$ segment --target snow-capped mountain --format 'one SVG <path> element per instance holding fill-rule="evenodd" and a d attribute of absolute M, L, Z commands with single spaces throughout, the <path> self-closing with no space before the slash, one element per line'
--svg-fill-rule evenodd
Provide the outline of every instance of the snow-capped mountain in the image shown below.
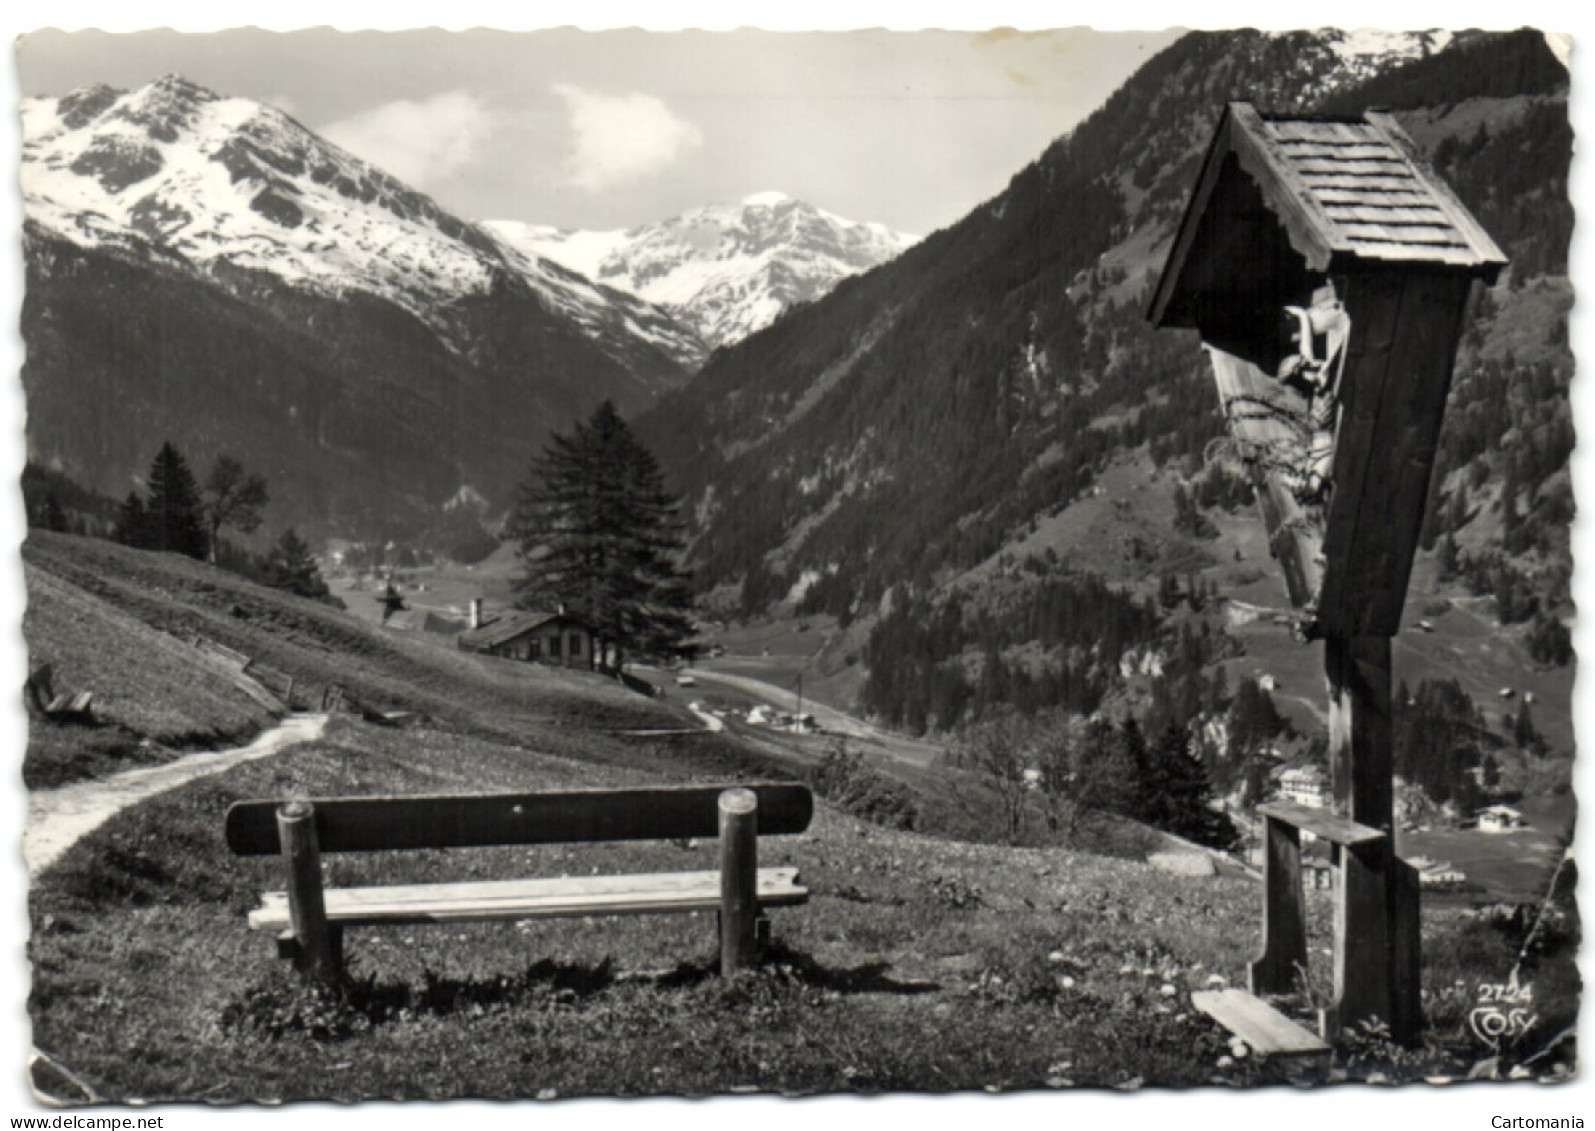
<path fill-rule="evenodd" d="M 82 485 L 120 498 L 166 439 L 201 467 L 223 453 L 268 476 L 273 501 L 270 522 L 292 522 L 308 533 L 363 537 L 387 530 L 418 532 L 467 484 L 501 512 L 545 439 L 606 400 L 633 415 L 684 382 L 704 351 L 695 335 L 658 307 L 505 244 L 402 182 L 326 141 L 271 106 L 213 93 L 174 76 L 130 92 L 99 86 L 23 105 L 26 297 L 22 318 L 29 457 Z"/>
<path fill-rule="evenodd" d="M 425 321 L 458 348 L 450 306 L 462 296 L 486 294 L 509 279 L 522 280 L 554 311 L 572 320 L 608 353 L 625 363 L 640 344 L 691 365 L 701 357 L 701 344 L 669 316 L 631 294 L 595 286 L 559 264 L 506 245 L 375 167 L 317 136 L 274 107 L 243 98 L 225 98 L 171 74 L 141 89 L 125 93 L 102 85 L 24 102 L 21 180 L 28 220 L 81 247 L 151 248 L 220 278 L 228 267 L 268 273 L 294 286 L 332 296 L 358 289 L 394 302 Z"/>
<path fill-rule="evenodd" d="M 779 192 L 761 192 L 736 202 L 707 205 L 661 223 L 614 231 L 569 231 L 513 221 L 489 221 L 483 225 L 505 242 L 531 256 L 554 260 L 604 285 L 624 290 L 670 311 L 693 328 L 711 348 L 731 344 L 770 324 L 785 308 L 823 296 L 842 279 L 892 259 L 919 239 L 874 223 L 847 220 Z"/>
<path fill-rule="evenodd" d="M 1389 70 L 1393 66 L 1439 53 L 1452 42 L 1454 34 L 1446 30 L 1407 32 L 1364 28 L 1355 30 L 1325 29 L 1312 33 L 1307 49 L 1326 57 L 1328 65 L 1323 67 L 1304 91 L 1308 96 L 1322 98 Z M 1302 43 L 1303 33 L 1276 32 L 1269 35 L 1276 41 L 1290 35 L 1293 43 Z"/>

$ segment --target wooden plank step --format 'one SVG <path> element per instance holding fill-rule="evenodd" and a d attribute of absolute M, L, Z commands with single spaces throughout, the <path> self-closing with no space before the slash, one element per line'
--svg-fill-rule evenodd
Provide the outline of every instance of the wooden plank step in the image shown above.
<path fill-rule="evenodd" d="M 718 910 L 721 899 L 721 874 L 717 871 L 646 874 L 327 889 L 323 892 L 328 922 L 349 926 L 462 921 L 482 921 L 704 911 Z M 760 906 L 792 906 L 807 902 L 809 892 L 798 884 L 797 868 L 759 869 L 757 895 Z M 284 930 L 291 923 L 286 892 L 274 891 L 262 895 L 262 906 L 249 914 L 249 928 L 256 930 Z"/>
<path fill-rule="evenodd" d="M 1272 801 L 1256 807 L 1258 815 L 1277 820 L 1336 844 L 1349 847 L 1372 843 L 1385 839 L 1386 834 L 1373 827 L 1362 825 L 1328 811 L 1285 801 Z"/>
<path fill-rule="evenodd" d="M 1233 987 L 1215 990 L 1194 991 L 1191 996 L 1193 1005 L 1246 1043 L 1254 1053 L 1265 1056 L 1327 1056 L 1331 1050 L 1327 1043 L 1246 990 Z"/>

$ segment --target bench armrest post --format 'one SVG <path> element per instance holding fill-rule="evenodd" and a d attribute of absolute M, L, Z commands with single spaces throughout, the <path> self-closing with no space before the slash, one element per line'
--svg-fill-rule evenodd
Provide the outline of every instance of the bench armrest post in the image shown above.
<path fill-rule="evenodd" d="M 723 791 L 718 798 L 718 820 L 721 868 L 721 972 L 723 977 L 732 977 L 741 969 L 753 963 L 757 953 L 757 795 L 750 790 L 740 788 Z"/>
<path fill-rule="evenodd" d="M 1263 944 L 1261 953 L 1249 968 L 1249 983 L 1252 993 L 1258 995 L 1284 995 L 1295 991 L 1297 978 L 1305 973 L 1307 960 L 1306 923 L 1306 906 L 1302 888 L 1302 871 L 1299 830 L 1289 820 L 1279 815 L 1265 814 L 1263 908 Z"/>
<path fill-rule="evenodd" d="M 276 810 L 281 848 L 287 873 L 287 888 L 293 937 L 296 943 L 296 964 L 304 975 L 321 982 L 334 982 L 341 973 L 341 950 L 327 919 L 322 883 L 320 855 L 315 825 L 314 807 L 308 802 L 287 802 Z"/>

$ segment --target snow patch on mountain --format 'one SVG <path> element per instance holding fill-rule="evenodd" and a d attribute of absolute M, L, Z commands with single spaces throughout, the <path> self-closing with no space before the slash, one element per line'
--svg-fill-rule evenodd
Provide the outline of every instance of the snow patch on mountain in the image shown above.
<path fill-rule="evenodd" d="M 293 286 L 333 295 L 349 291 L 372 292 L 409 310 L 450 341 L 450 304 L 512 282 L 523 282 L 551 309 L 563 314 L 614 357 L 635 349 L 639 340 L 690 366 L 702 357 L 703 347 L 692 332 L 636 295 L 600 286 L 559 264 L 504 245 L 485 231 L 446 212 L 430 198 L 311 132 L 277 109 L 248 99 L 223 97 L 172 74 L 130 93 L 98 85 L 57 98 L 28 99 L 22 104 L 23 152 L 20 178 L 28 221 L 78 245 L 156 251 L 214 277 L 222 265 L 269 273 Z"/>
<path fill-rule="evenodd" d="M 1398 32 L 1376 29 L 1362 28 L 1349 31 L 1330 31 L 1325 33 L 1334 51 L 1346 62 L 1352 63 L 1371 58 L 1378 58 L 1387 64 L 1393 61 L 1417 58 L 1443 50 L 1452 39 L 1452 33 L 1443 29 L 1423 32 Z"/>
<path fill-rule="evenodd" d="M 692 327 L 710 347 L 726 346 L 772 323 L 786 308 L 827 294 L 841 279 L 879 265 L 913 245 L 919 237 L 896 232 L 879 223 L 851 221 L 776 191 L 765 191 L 732 203 L 711 204 L 657 224 L 612 231 L 569 231 L 512 221 L 490 221 L 482 225 L 504 242 L 534 256 L 554 260 L 605 285 L 631 293 L 668 310 Z"/>

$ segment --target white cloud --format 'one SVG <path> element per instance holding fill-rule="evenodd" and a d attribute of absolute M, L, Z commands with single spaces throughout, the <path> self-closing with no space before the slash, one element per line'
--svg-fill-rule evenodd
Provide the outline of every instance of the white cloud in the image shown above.
<path fill-rule="evenodd" d="M 423 101 L 401 100 L 390 102 L 323 127 L 320 132 L 330 140 L 414 186 L 425 187 L 448 178 L 470 163 L 496 128 L 495 114 L 475 95 L 465 90 L 454 90 Z"/>
<path fill-rule="evenodd" d="M 565 102 L 576 145 L 568 163 L 568 179 L 577 187 L 595 191 L 616 184 L 639 179 L 669 167 L 703 142 L 702 133 L 694 124 L 676 115 L 661 99 L 647 94 L 606 95 L 563 83 L 552 86 L 555 93 Z"/>

